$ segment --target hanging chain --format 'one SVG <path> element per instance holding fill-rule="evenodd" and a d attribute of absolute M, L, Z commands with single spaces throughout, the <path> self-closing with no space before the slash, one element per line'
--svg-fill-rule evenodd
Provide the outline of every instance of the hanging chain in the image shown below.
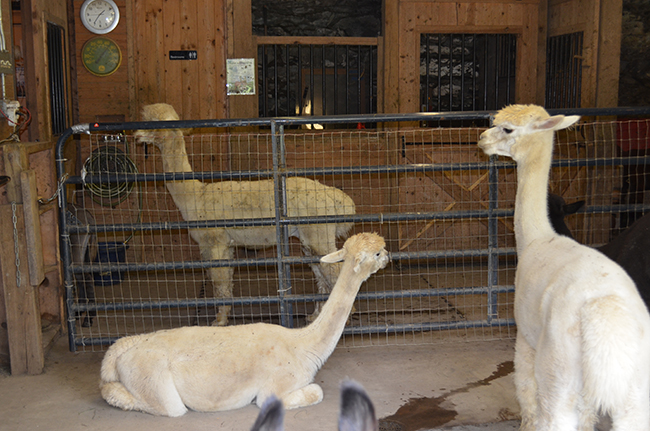
<path fill-rule="evenodd" d="M 16 214 L 16 202 L 12 202 L 12 219 L 13 225 L 14 247 L 15 254 L 16 274 L 16 279 L 17 287 L 21 287 L 21 282 L 20 261 L 19 252 L 18 237 L 17 222 L 18 222 Z"/>
<path fill-rule="evenodd" d="M 57 188 L 54 193 L 51 197 L 47 199 L 39 198 L 38 200 L 39 204 L 44 205 L 49 203 L 59 196 L 60 196 L 61 192 L 61 191 L 68 176 L 67 172 L 59 179 L 57 186 Z M 61 206 L 61 202 L 59 200 L 59 206 Z"/>

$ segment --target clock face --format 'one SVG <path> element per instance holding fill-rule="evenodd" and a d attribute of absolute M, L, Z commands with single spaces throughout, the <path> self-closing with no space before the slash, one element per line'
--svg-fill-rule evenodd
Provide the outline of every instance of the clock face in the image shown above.
<path fill-rule="evenodd" d="M 117 44 L 112 40 L 106 37 L 96 37 L 86 42 L 82 48 L 81 56 L 84 67 L 91 73 L 98 76 L 107 76 L 113 74 L 119 67 L 122 60 L 122 54 Z"/>
<path fill-rule="evenodd" d="M 98 34 L 106 34 L 113 30 L 117 25 L 119 21 L 119 10 L 114 1 L 112 0 L 86 0 L 81 7 L 80 13 L 82 22 L 87 29 L 92 32 Z"/>

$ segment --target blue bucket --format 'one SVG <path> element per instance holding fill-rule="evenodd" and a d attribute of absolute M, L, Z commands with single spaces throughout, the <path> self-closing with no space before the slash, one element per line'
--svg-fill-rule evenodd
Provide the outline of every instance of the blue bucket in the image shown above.
<path fill-rule="evenodd" d="M 116 264 L 125 262 L 125 253 L 128 245 L 122 242 L 98 242 L 98 248 L 97 257 L 95 261 L 101 264 Z M 102 271 L 100 272 L 94 273 L 94 283 L 98 286 L 106 286 L 118 284 L 122 281 L 122 271 Z"/>

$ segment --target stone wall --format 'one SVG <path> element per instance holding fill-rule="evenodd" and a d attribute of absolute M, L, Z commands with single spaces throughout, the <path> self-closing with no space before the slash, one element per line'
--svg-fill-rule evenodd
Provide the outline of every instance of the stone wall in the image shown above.
<path fill-rule="evenodd" d="M 377 37 L 381 31 L 381 20 L 382 0 L 350 0 L 346 1 L 336 0 L 252 0 L 253 28 L 253 34 L 260 36 L 307 36 L 352 37 Z"/>

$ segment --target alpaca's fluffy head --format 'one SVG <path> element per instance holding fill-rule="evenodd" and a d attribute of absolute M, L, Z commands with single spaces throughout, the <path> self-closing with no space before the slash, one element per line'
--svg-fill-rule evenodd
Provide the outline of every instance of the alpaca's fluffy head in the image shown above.
<path fill-rule="evenodd" d="M 179 121 L 180 119 L 176 111 L 171 105 L 163 103 L 157 103 L 143 106 L 141 113 L 142 121 L 150 122 L 161 121 Z M 138 143 L 151 143 L 159 146 L 168 140 L 173 137 L 180 137 L 188 131 L 181 129 L 148 129 L 146 130 L 137 130 L 134 134 Z"/>
<path fill-rule="evenodd" d="M 171 105 L 163 103 L 156 103 L 158 104 L 145 105 L 142 109 L 141 117 L 143 121 L 176 121 L 180 120 L 179 116 L 175 110 Z"/>
<path fill-rule="evenodd" d="M 346 241 L 341 249 L 322 257 L 321 261 L 327 263 L 333 263 L 345 260 L 347 256 L 351 256 L 355 259 L 354 272 L 359 273 L 363 272 L 368 277 L 380 269 L 385 267 L 390 259 L 385 248 L 385 242 L 383 238 L 377 234 L 373 233 L 360 233 L 351 237 Z"/>
<path fill-rule="evenodd" d="M 580 116 L 549 115 L 544 108 L 534 105 L 511 105 L 499 111 L 495 116 L 492 127 L 481 134 L 478 146 L 488 155 L 503 155 L 518 161 L 521 146 L 524 141 L 541 145 L 547 144 L 552 146 L 552 139 L 532 140 L 522 140 L 521 137 L 542 134 L 546 135 L 554 131 L 569 127 L 579 120 Z"/>

